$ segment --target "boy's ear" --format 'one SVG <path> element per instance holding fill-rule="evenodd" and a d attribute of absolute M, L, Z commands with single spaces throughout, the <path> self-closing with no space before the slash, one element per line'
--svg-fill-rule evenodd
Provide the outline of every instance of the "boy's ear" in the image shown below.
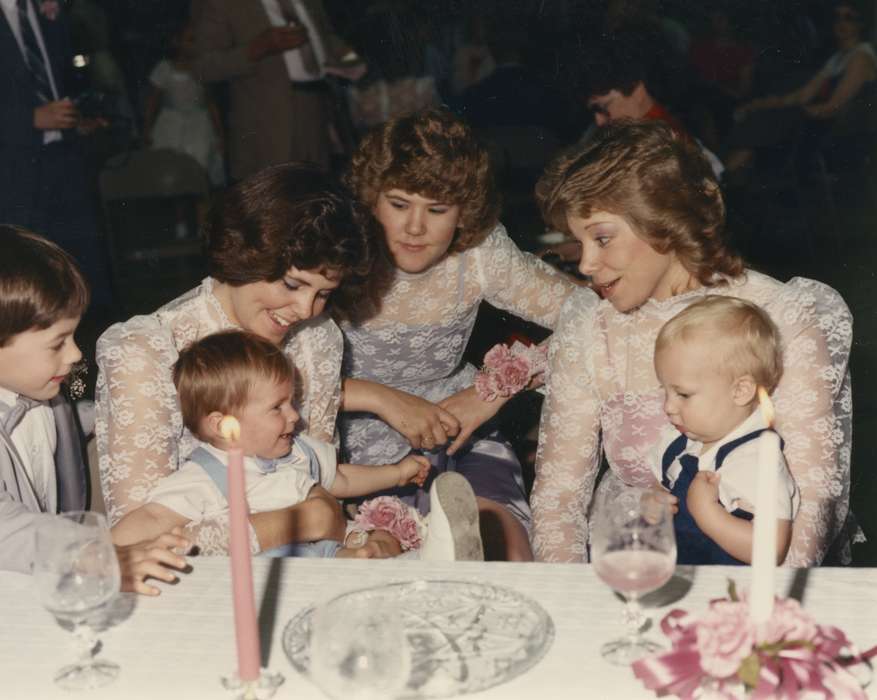
<path fill-rule="evenodd" d="M 746 406 L 756 399 L 758 384 L 752 375 L 747 374 L 735 379 L 733 387 L 733 397 L 734 403 L 738 406 Z"/>
<path fill-rule="evenodd" d="M 220 423 L 225 414 L 219 411 L 212 411 L 201 420 L 201 429 L 206 442 L 224 441 L 220 428 Z"/>

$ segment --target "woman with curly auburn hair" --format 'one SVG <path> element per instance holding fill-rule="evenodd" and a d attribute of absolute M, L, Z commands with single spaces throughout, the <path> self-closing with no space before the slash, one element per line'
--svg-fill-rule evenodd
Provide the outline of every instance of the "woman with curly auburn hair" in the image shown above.
<path fill-rule="evenodd" d="M 313 166 L 293 163 L 268 168 L 228 189 L 214 202 L 205 224 L 209 275 L 199 286 L 151 313 L 110 327 L 97 342 L 97 440 L 103 493 L 112 524 L 142 504 L 160 478 L 179 469 L 197 443 L 194 436 L 184 427 L 171 372 L 181 350 L 205 336 L 231 327 L 250 331 L 280 347 L 296 369 L 296 405 L 306 435 L 331 443 L 339 404 L 343 339 L 339 328 L 323 311 L 330 306 L 340 317 L 350 310 L 352 300 L 363 296 L 362 285 L 373 269 L 379 247 L 380 229 L 367 209 Z M 336 500 L 324 492 L 288 510 L 251 515 L 254 541 L 264 550 L 294 542 L 334 538 L 344 531 L 343 517 Z M 203 554 L 227 551 L 228 535 L 226 519 L 215 519 L 187 528 Z"/>
<path fill-rule="evenodd" d="M 793 566 L 818 565 L 829 554 L 849 562 L 849 539 L 843 536 L 849 521 L 851 390 L 847 363 L 852 334 L 852 318 L 840 295 L 822 283 L 797 277 L 785 284 L 747 268 L 723 241 L 724 206 L 718 185 L 702 153 L 658 122 L 614 122 L 600 129 L 591 142 L 551 164 L 536 187 L 537 198 L 547 223 L 574 236 L 583 245 L 579 270 L 591 278 L 591 289 L 579 289 L 567 299 L 551 342 L 546 401 L 543 407 L 533 495 L 534 549 L 538 559 L 548 561 L 587 561 L 588 514 L 601 457 L 604 453 L 611 469 L 598 488 L 611 489 L 621 482 L 646 486 L 654 484 L 650 461 L 662 431 L 670 424 L 663 410 L 664 395 L 653 366 L 655 340 L 664 322 L 707 294 L 739 297 L 760 306 L 777 325 L 782 340 L 784 373 L 773 396 L 777 414 L 776 429 L 785 439 L 785 455 L 802 498 L 786 563 Z"/>
<path fill-rule="evenodd" d="M 575 284 L 531 255 L 520 252 L 498 222 L 499 202 L 486 150 L 476 139 L 467 125 L 445 110 L 430 110 L 390 121 L 365 137 L 353 157 L 347 181 L 361 202 L 370 207 L 383 228 L 391 269 L 389 286 L 361 322 L 342 322 L 345 340 L 343 411 L 340 423 L 343 447 L 352 462 L 370 464 L 396 460 L 414 449 L 429 456 L 437 471 L 454 470 L 464 475 L 473 487 L 481 512 L 481 530 L 487 558 L 522 560 L 532 559 L 528 536 L 530 515 L 518 458 L 490 421 L 507 399 L 481 400 L 473 388 L 475 369 L 462 360 L 481 300 L 552 329 L 562 304 Z M 424 490 L 408 489 L 397 494 L 427 511 L 429 483 Z"/>

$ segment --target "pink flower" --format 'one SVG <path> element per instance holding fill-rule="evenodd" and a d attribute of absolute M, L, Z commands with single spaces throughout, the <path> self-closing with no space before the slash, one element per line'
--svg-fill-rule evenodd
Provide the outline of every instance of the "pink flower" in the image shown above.
<path fill-rule="evenodd" d="M 420 547 L 421 543 L 418 520 L 413 517 L 407 517 L 397 521 L 396 527 L 392 532 L 398 539 L 403 550 L 416 549 Z"/>
<path fill-rule="evenodd" d="M 772 644 L 783 641 L 813 641 L 817 635 L 818 628 L 815 622 L 802 608 L 799 602 L 793 599 L 776 599 L 771 617 L 759 631 L 757 639 L 757 644 Z"/>
<path fill-rule="evenodd" d="M 483 363 L 486 370 L 498 368 L 513 358 L 511 350 L 503 344 L 498 344 L 494 346 L 485 354 Z"/>
<path fill-rule="evenodd" d="M 719 600 L 711 603 L 709 609 L 696 627 L 696 646 L 700 656 L 700 664 L 704 672 L 715 678 L 726 678 L 736 674 L 743 660 L 751 654 L 755 636 L 754 628 L 749 621 L 747 604 L 740 601 Z"/>
<path fill-rule="evenodd" d="M 60 12 L 60 3 L 56 0 L 42 0 L 39 5 L 39 11 L 48 21 L 54 21 Z"/>
<path fill-rule="evenodd" d="M 399 518 L 400 510 L 404 505 L 397 498 L 389 496 L 380 496 L 365 502 L 361 505 L 354 521 L 368 530 L 381 529 L 390 530 Z"/>
<path fill-rule="evenodd" d="M 475 382 L 476 393 L 482 401 L 493 401 L 499 396 L 508 397 L 526 388 L 530 382 L 531 378 L 544 372 L 547 365 L 547 346 L 531 346 L 515 341 L 510 348 L 500 343 L 495 345 L 486 353 L 482 370 L 476 375 Z"/>
<path fill-rule="evenodd" d="M 496 371 L 496 377 L 500 392 L 504 396 L 510 396 L 524 389 L 527 385 L 531 376 L 529 364 L 526 359 L 519 357 L 512 357 L 499 368 Z"/>
<path fill-rule="evenodd" d="M 403 550 L 419 548 L 422 541 L 421 533 L 423 522 L 418 512 L 404 503 L 395 496 L 381 496 L 362 503 L 354 520 L 354 528 L 366 532 L 379 529 L 387 531 L 398 540 Z"/>
<path fill-rule="evenodd" d="M 474 384 L 476 392 L 480 399 L 487 401 L 492 401 L 496 399 L 499 394 L 499 388 L 496 381 L 496 375 L 491 372 L 483 371 L 476 374 Z"/>

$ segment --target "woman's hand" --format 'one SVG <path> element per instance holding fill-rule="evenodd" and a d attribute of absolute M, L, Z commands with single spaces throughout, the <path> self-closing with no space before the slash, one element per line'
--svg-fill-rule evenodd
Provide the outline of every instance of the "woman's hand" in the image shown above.
<path fill-rule="evenodd" d="M 439 403 L 440 407 L 453 414 L 459 421 L 460 430 L 452 444 L 446 449 L 447 455 L 453 455 L 470 437 L 475 430 L 498 413 L 501 408 L 510 399 L 499 397 L 492 401 L 484 401 L 478 397 L 476 389 L 472 386 L 448 397 Z"/>
<path fill-rule="evenodd" d="M 461 426 L 457 417 L 442 406 L 405 392 L 384 386 L 381 391 L 380 409 L 376 412 L 382 419 L 406 438 L 415 449 L 425 449 L 430 450 L 447 443 L 449 439 L 459 433 Z"/>
<path fill-rule="evenodd" d="M 121 590 L 152 596 L 160 595 L 161 590 L 144 582 L 148 578 L 153 578 L 170 583 L 176 582 L 177 578 L 168 568 L 183 570 L 187 565 L 186 559 L 182 556 L 191 546 L 190 541 L 183 536 L 183 530 L 177 527 L 153 540 L 115 547 L 121 571 Z"/>

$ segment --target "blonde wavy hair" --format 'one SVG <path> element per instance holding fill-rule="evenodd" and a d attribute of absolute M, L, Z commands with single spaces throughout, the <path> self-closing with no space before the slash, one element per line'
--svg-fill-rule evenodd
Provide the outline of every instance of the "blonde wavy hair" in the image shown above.
<path fill-rule="evenodd" d="M 655 345 L 655 356 L 675 343 L 700 339 L 708 341 L 711 355 L 714 359 L 717 369 L 732 379 L 750 374 L 759 386 L 763 386 L 770 394 L 779 382 L 783 371 L 780 335 L 776 326 L 764 310 L 752 303 L 735 297 L 709 295 L 692 304 L 665 323 L 658 335 Z"/>

